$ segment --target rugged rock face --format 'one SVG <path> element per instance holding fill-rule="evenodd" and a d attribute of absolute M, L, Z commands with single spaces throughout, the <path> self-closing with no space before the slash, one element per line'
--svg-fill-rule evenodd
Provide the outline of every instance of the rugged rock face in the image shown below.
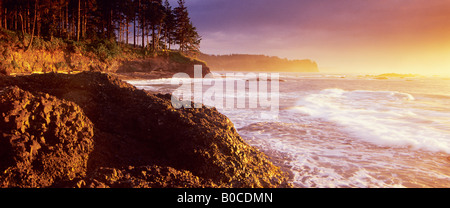
<path fill-rule="evenodd" d="M 93 149 L 93 125 L 80 108 L 74 103 L 61 100 L 47 94 L 37 94 L 36 96 L 17 87 L 10 87 L 3 90 L 0 94 L 0 113 L 2 117 L 0 121 L 0 172 L 2 172 L 0 184 L 1 187 L 46 187 L 65 180 L 84 176 L 87 168 L 88 155 Z"/>
<path fill-rule="evenodd" d="M 289 187 L 287 176 L 271 163 L 266 156 L 244 142 L 238 134 L 230 120 L 216 110 L 204 107 L 200 109 L 174 109 L 171 104 L 171 95 L 156 95 L 140 90 L 112 76 L 99 73 L 81 73 L 76 75 L 50 74 L 13 77 L 0 76 L 0 89 L 3 89 L 0 110 L 1 114 L 11 112 L 10 108 L 20 109 L 31 118 L 38 118 L 42 111 L 23 108 L 43 99 L 53 100 L 52 110 L 44 113 L 61 115 L 50 117 L 50 123 L 60 123 L 60 129 L 69 129 L 75 122 L 79 124 L 74 132 L 62 137 L 53 130 L 44 131 L 36 127 L 32 130 L 24 123 L 0 128 L 1 148 L 10 148 L 9 152 L 1 156 L 0 182 L 7 187 L 44 187 L 53 186 L 76 187 Z M 77 166 L 69 162 L 60 162 L 61 168 L 75 166 L 69 177 L 63 170 L 60 175 L 51 168 L 43 169 L 40 173 L 56 178 L 46 183 L 15 182 L 16 173 L 4 171 L 20 165 L 23 156 L 15 156 L 10 134 L 25 141 L 28 134 L 36 137 L 28 139 L 23 152 L 27 152 L 27 158 L 41 155 L 32 152 L 38 147 L 32 147 L 36 142 L 44 149 L 39 135 L 50 132 L 62 141 L 70 141 L 74 144 L 84 144 L 76 146 L 71 145 L 73 151 L 63 145 L 54 147 L 62 154 L 56 154 L 53 158 L 60 157 L 65 158 L 64 154 L 80 154 L 71 158 L 80 158 Z M 33 168 L 42 166 L 40 160 L 35 159 L 31 162 Z M 48 121 L 43 119 L 33 126 L 42 125 Z M 87 168 L 84 172 L 83 165 L 82 161 L 87 161 Z M 12 85 L 19 86 L 12 88 L 3 88 Z M 67 119 L 72 122 L 59 122 Z M 93 140 L 94 148 L 89 144 Z M 46 144 L 48 138 L 44 136 Z M 19 104 L 22 102 L 31 104 Z"/>

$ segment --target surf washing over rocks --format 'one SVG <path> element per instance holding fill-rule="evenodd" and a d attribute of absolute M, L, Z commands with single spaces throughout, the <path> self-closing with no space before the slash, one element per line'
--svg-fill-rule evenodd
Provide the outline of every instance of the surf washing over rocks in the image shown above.
<path fill-rule="evenodd" d="M 450 144 L 450 93 L 450 80 L 435 78 L 388 79 L 384 80 L 345 75 L 285 73 L 279 76 L 284 82 L 279 82 L 279 117 L 264 117 L 260 116 L 265 109 L 261 107 L 229 110 L 219 110 L 229 117 L 244 140 L 270 155 L 275 163 L 291 173 L 291 179 L 296 187 L 450 187 L 450 168 L 449 164 Z M 154 91 L 171 92 L 179 87 L 171 84 L 171 79 L 144 80 L 129 82 L 140 88 Z M 224 100 L 228 97 L 249 96 L 244 88 L 235 88 L 233 92 L 224 93 Z M 210 78 L 212 82 L 216 80 L 224 80 L 243 81 L 245 77 L 226 77 L 226 73 L 216 74 L 214 78 Z M 203 86 L 205 92 L 209 86 Z"/>

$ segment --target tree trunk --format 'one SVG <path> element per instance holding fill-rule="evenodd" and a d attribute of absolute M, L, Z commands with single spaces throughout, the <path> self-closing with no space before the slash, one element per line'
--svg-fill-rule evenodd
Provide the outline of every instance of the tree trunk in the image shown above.
<path fill-rule="evenodd" d="M 4 28 L 7 29 L 8 29 L 7 20 L 7 8 L 5 8 L 4 13 Z"/>
<path fill-rule="evenodd" d="M 145 48 L 145 18 L 141 9 L 141 0 L 139 0 L 138 3 L 139 7 L 138 5 L 139 11 L 139 17 L 141 17 L 141 21 L 142 35 L 142 48 Z"/>
<path fill-rule="evenodd" d="M 19 12 L 20 22 L 21 30 L 23 38 L 25 39 L 26 30 L 26 26 L 25 19 L 23 16 L 25 15 L 26 17 L 26 14 L 22 15 L 22 12 Z M 24 11 L 23 13 L 25 13 Z"/>
<path fill-rule="evenodd" d="M 24 46 L 25 44 L 25 38 L 24 23 L 24 19 L 22 14 L 20 13 L 19 12 L 19 17 L 21 22 L 20 23 L 21 27 L 21 31 L 22 37 L 21 36 L 22 40 Z"/>
<path fill-rule="evenodd" d="M 169 41 L 168 30 L 166 26 L 164 28 L 164 40 L 165 46 L 164 44 L 165 49 L 168 49 L 169 48 L 168 44 L 169 46 Z"/>
<path fill-rule="evenodd" d="M 74 38 L 76 38 L 76 34 L 75 27 L 76 27 L 75 16 L 74 12 L 73 12 L 71 20 L 72 23 L 70 24 L 71 32 L 71 36 L 72 40 Z"/>
<path fill-rule="evenodd" d="M 83 9 L 84 15 L 83 21 L 82 34 L 82 38 L 86 38 L 87 22 L 87 9 L 88 11 L 87 5 L 87 1 L 85 0 L 84 3 L 84 11 Z"/>
<path fill-rule="evenodd" d="M 29 6 L 30 6 L 28 2 L 28 6 L 26 12 L 26 25 L 25 23 L 26 27 L 26 32 L 29 33 L 30 33 L 30 27 L 31 29 L 30 24 L 30 19 L 29 21 L 30 17 L 29 19 L 30 15 Z"/>
<path fill-rule="evenodd" d="M 77 18 L 78 16 L 77 23 L 77 31 L 76 38 L 78 42 L 80 39 L 80 35 L 81 19 L 81 0 L 78 0 L 78 14 Z"/>
<path fill-rule="evenodd" d="M 156 50 L 156 43 L 155 39 L 156 41 L 155 32 L 155 26 L 156 25 L 152 24 L 152 49 L 154 53 Z"/>
<path fill-rule="evenodd" d="M 136 46 L 136 18 L 134 18 L 133 25 L 133 36 L 134 40 L 133 45 L 135 49 Z"/>
<path fill-rule="evenodd" d="M 37 8 L 38 0 L 36 0 L 35 4 L 34 13 L 33 27 L 32 29 L 30 42 L 29 42 L 28 46 L 27 46 L 25 51 L 29 50 L 31 47 L 33 42 L 34 36 L 35 27 L 37 18 L 37 10 L 38 12 Z"/>
<path fill-rule="evenodd" d="M 142 26 L 142 48 L 145 48 L 145 28 L 146 27 Z"/>
<path fill-rule="evenodd" d="M 65 20 L 66 27 L 67 39 L 70 39 L 70 34 L 69 30 L 70 32 L 69 19 L 69 6 L 67 2 L 65 15 L 66 21 Z"/>
<path fill-rule="evenodd" d="M 113 8 L 111 8 L 110 11 L 109 23 L 108 36 L 110 38 L 112 38 L 114 34 L 113 19 Z"/>
<path fill-rule="evenodd" d="M 126 20 L 126 45 L 130 44 L 129 43 L 129 19 L 127 15 Z"/>
<path fill-rule="evenodd" d="M 14 17 L 14 21 L 15 19 L 14 24 L 14 28 L 16 32 L 18 28 L 17 23 L 18 22 L 17 18 L 18 20 L 17 15 L 17 10 L 13 13 L 15 14 Z"/>
<path fill-rule="evenodd" d="M 80 38 L 82 41 L 83 37 L 84 23 L 84 3 L 81 3 L 80 7 L 81 9 L 79 10 L 81 10 L 80 13 Z M 83 8 L 81 8 L 82 6 Z"/>
<path fill-rule="evenodd" d="M 159 50 L 160 48 L 159 44 L 160 42 L 160 38 L 162 29 L 161 26 L 158 26 L 157 33 L 155 38 L 156 42 L 156 47 L 157 45 L 156 49 Z"/>
<path fill-rule="evenodd" d="M 36 24 L 32 26 L 34 27 L 37 27 L 37 35 L 38 39 L 40 37 L 41 29 L 40 14 L 40 8 L 38 2 L 38 1 L 36 2 L 37 8 L 37 15 L 35 12 L 36 18 Z"/>
<path fill-rule="evenodd" d="M 171 50 L 171 38 L 169 34 L 168 39 L 168 50 Z"/>
<path fill-rule="evenodd" d="M 58 32 L 60 37 L 64 36 L 63 35 L 63 27 L 64 23 L 63 18 L 64 20 L 63 16 L 62 7 L 60 7 L 59 10 L 59 21 L 58 26 L 59 24 L 59 28 Z"/>
<path fill-rule="evenodd" d="M 148 47 L 150 47 L 149 43 L 150 45 L 150 32 L 147 28 L 147 34 L 146 32 L 147 38 L 147 42 L 146 40 L 147 46 Z"/>
<path fill-rule="evenodd" d="M 152 50 L 153 52 L 156 51 L 155 48 L 156 50 L 155 46 L 156 48 L 155 37 L 155 26 L 156 25 L 152 24 Z"/>
<path fill-rule="evenodd" d="M 118 38 L 117 42 L 120 43 L 122 39 L 122 25 L 121 21 L 119 21 L 118 32 Z"/>
<path fill-rule="evenodd" d="M 3 2 L 0 2 L 0 28 L 4 27 L 2 26 L 3 24 L 3 4 L 2 6 Z"/>

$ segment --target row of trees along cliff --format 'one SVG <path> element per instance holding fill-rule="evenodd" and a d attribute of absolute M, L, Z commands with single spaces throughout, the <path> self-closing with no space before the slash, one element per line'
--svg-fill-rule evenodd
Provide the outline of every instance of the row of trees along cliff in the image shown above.
<path fill-rule="evenodd" d="M 173 9 L 168 1 L 156 0 L 0 0 L 0 28 L 15 31 L 22 34 L 23 45 L 26 51 L 33 46 L 33 38 L 37 37 L 51 40 L 55 37 L 75 41 L 107 39 L 133 46 L 136 48 L 140 47 L 154 52 L 178 46 L 181 52 L 190 53 L 198 52 L 201 38 L 190 20 L 185 0 L 178 0 L 178 5 Z M 31 40 L 25 43 L 25 34 L 31 35 Z"/>

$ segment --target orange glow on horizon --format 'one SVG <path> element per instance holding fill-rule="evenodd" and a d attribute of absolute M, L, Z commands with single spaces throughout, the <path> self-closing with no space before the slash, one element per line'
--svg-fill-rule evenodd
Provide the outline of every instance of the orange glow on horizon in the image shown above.
<path fill-rule="evenodd" d="M 450 76 L 450 19 L 448 19 L 449 24 L 444 25 L 440 24 L 433 25 L 429 24 L 427 29 L 419 30 L 416 28 L 408 28 L 401 31 L 395 31 L 395 33 L 383 32 L 372 33 L 366 34 L 361 38 L 356 35 L 354 39 L 350 38 L 341 39 L 339 43 L 330 44 L 324 43 L 315 45 L 320 49 L 312 59 L 316 60 L 320 66 L 324 66 L 324 72 L 328 72 L 327 67 L 333 68 L 332 72 L 352 72 L 385 73 L 393 72 L 404 73 L 412 73 L 426 75 L 435 75 Z M 307 56 L 308 50 L 304 53 L 298 54 L 298 57 Z"/>

